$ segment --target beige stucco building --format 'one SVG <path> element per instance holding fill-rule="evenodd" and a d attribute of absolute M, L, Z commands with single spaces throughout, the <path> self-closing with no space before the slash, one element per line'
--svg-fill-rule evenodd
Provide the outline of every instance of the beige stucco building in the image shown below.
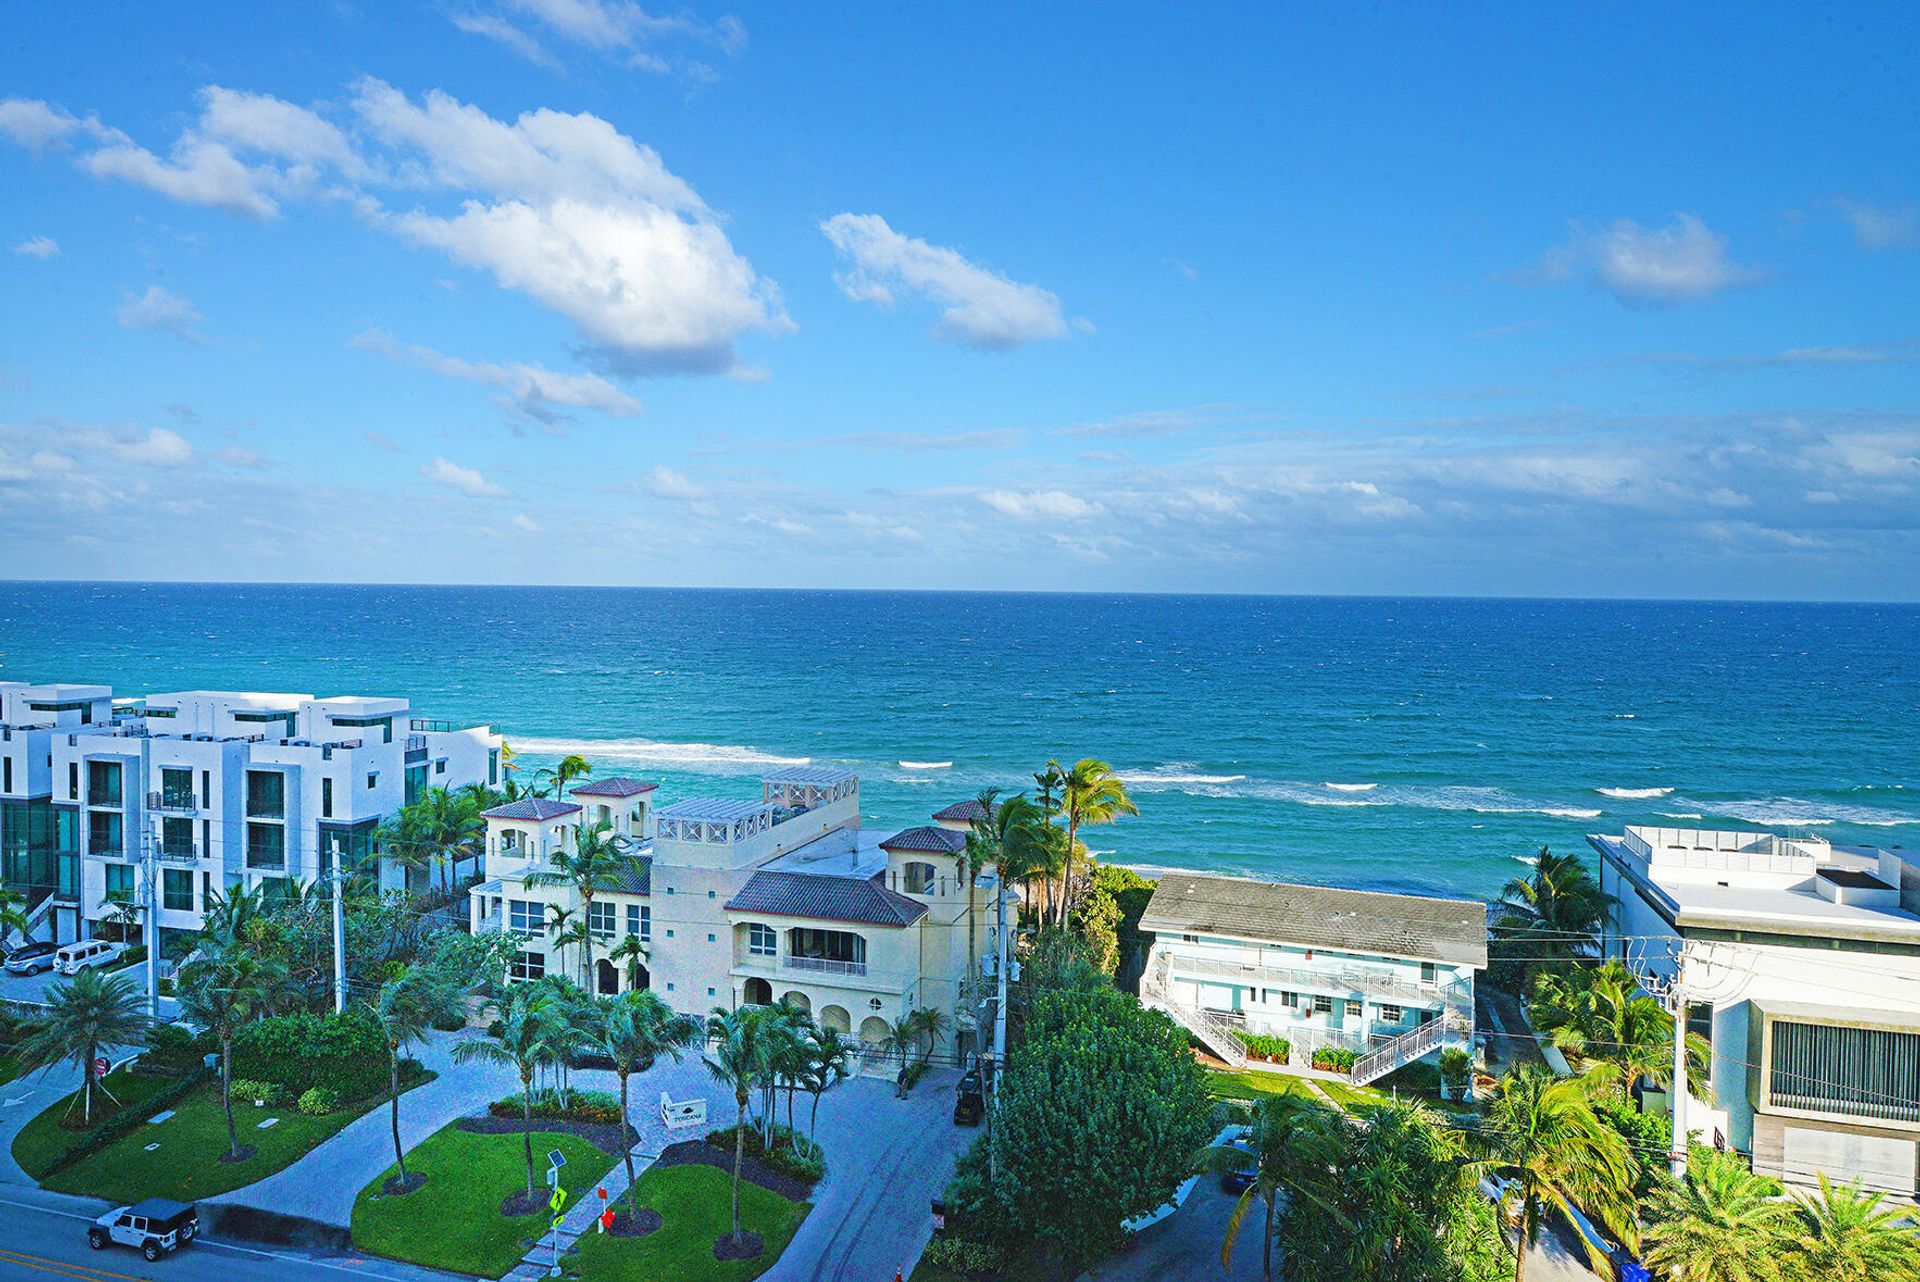
<path fill-rule="evenodd" d="M 985 958 L 995 950 L 992 869 L 968 886 L 963 861 L 968 805 L 949 807 L 931 822 L 883 836 L 860 827 L 859 778 L 849 771 L 805 765 L 765 775 L 758 799 L 691 798 L 655 808 L 655 785 L 614 777 L 576 786 L 564 800 L 526 799 L 487 811 L 486 879 L 471 892 L 474 930 L 509 932 L 524 941 L 511 971 L 516 980 L 563 972 L 603 993 L 650 986 L 677 1010 L 702 1015 L 716 1007 L 783 1002 L 872 1047 L 911 1009 L 932 1006 L 952 1021 L 941 1051 L 960 1053 L 981 1049 L 973 989 L 965 984 L 970 913 L 975 950 Z M 596 887 L 590 909 L 595 940 L 590 972 L 579 948 L 560 945 L 554 926 L 556 912 L 571 923 L 584 898 L 574 886 L 528 884 L 527 877 L 549 867 L 554 852 L 574 850 L 579 830 L 607 824 L 624 852 L 621 874 Z M 630 935 L 649 950 L 644 963 L 613 962 L 607 955 Z"/>

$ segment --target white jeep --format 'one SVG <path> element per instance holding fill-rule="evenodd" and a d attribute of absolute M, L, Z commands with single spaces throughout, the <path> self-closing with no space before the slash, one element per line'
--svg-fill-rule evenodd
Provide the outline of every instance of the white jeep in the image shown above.
<path fill-rule="evenodd" d="M 89 1245 L 97 1251 L 115 1243 L 138 1249 L 149 1263 L 188 1244 L 200 1229 L 195 1206 L 164 1199 L 148 1199 L 138 1204 L 120 1208 L 98 1218 L 87 1233 Z"/>

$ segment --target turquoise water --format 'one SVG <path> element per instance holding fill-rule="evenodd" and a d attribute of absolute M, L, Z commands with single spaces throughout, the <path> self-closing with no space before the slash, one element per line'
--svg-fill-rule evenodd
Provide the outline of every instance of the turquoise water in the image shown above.
<path fill-rule="evenodd" d="M 601 768 L 660 780 L 668 797 L 740 794 L 765 767 L 803 759 L 858 768 L 871 825 L 904 825 L 987 784 L 1017 787 L 1049 757 L 1102 756 L 1131 777 L 1141 816 L 1089 834 L 1090 845 L 1117 861 L 1396 889 L 1492 895 L 1538 846 L 1580 847 L 1582 834 L 1642 822 L 1820 832 L 1836 841 L 1899 845 L 1920 835 L 1920 608 L 1904 606 L 431 587 L 333 587 L 0 583 L 0 679 L 106 681 L 122 693 L 205 687 L 407 695 L 422 714 L 485 721 L 504 731 L 530 767 L 577 750 Z"/>

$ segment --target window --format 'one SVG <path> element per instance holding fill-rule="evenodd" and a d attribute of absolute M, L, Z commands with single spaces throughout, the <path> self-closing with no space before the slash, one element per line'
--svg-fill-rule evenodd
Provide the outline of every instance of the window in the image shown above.
<path fill-rule="evenodd" d="M 795 928 L 789 931 L 789 958 L 862 965 L 866 962 L 864 937 L 849 932 L 808 928 Z"/>
<path fill-rule="evenodd" d="M 1281 1005 L 1290 1008 L 1298 1007 L 1300 999 L 1298 992 L 1282 991 L 1279 996 Z"/>
<path fill-rule="evenodd" d="M 246 861 L 248 868 L 280 870 L 285 868 L 285 828 L 278 824 L 249 822 L 246 826 L 247 842 Z"/>
<path fill-rule="evenodd" d="M 588 917 L 590 930 L 596 939 L 604 941 L 611 940 L 616 930 L 617 904 L 596 901 L 590 905 Z"/>
<path fill-rule="evenodd" d="M 166 856 L 176 858 L 190 858 L 194 857 L 193 822 L 190 818 L 165 817 L 162 821 L 162 853 Z"/>
<path fill-rule="evenodd" d="M 247 816 L 255 818 L 285 818 L 285 775 L 278 772 L 248 770 L 246 777 Z"/>
<path fill-rule="evenodd" d="M 378 771 L 370 772 L 366 775 L 366 789 L 373 790 L 377 787 L 378 775 Z"/>
<path fill-rule="evenodd" d="M 10 757 L 0 758 L 0 792 L 13 792 L 13 761 Z"/>
<path fill-rule="evenodd" d="M 710 889 L 707 893 L 707 897 L 711 900 L 716 899 L 716 892 Z"/>
<path fill-rule="evenodd" d="M 105 897 L 108 902 L 117 903 L 131 902 L 133 898 L 133 886 L 134 870 L 131 865 L 106 865 L 105 870 Z"/>
<path fill-rule="evenodd" d="M 777 954 L 777 934 L 771 927 L 757 923 L 753 923 L 748 926 L 748 951 L 750 955 L 771 957 Z"/>
<path fill-rule="evenodd" d="M 434 772 L 437 776 L 446 774 L 448 765 L 447 759 L 436 759 Z"/>
<path fill-rule="evenodd" d="M 497 787 L 499 782 L 499 775 L 500 753 L 498 749 L 489 749 L 488 782 L 490 787 Z"/>
<path fill-rule="evenodd" d="M 168 910 L 179 911 L 191 911 L 194 905 L 193 876 L 191 871 L 168 869 L 163 871 L 163 907 Z"/>
<path fill-rule="evenodd" d="M 515 954 L 509 968 L 510 977 L 517 980 L 539 980 L 545 976 L 544 954 L 539 952 L 523 951 Z"/>
<path fill-rule="evenodd" d="M 716 935 L 710 931 L 707 936 L 708 942 L 711 943 L 716 942 Z"/>
<path fill-rule="evenodd" d="M 1402 1007 L 1396 1005 L 1384 1004 L 1380 1008 L 1380 1018 L 1382 1022 L 1398 1024 L 1404 1020 L 1404 1011 Z"/>
<path fill-rule="evenodd" d="M 90 811 L 89 816 L 89 852 L 119 855 L 123 850 L 122 816 L 116 812 L 102 811 Z"/>
<path fill-rule="evenodd" d="M 88 766 L 88 803 L 94 805 L 119 806 L 122 802 L 122 768 L 119 762 L 89 761 Z"/>
<path fill-rule="evenodd" d="M 321 782 L 321 807 L 322 817 L 331 818 L 333 814 L 333 781 L 329 778 L 323 778 Z"/>
<path fill-rule="evenodd" d="M 298 713 L 294 711 L 246 712 L 237 710 L 233 715 L 233 719 L 236 723 L 261 725 L 265 734 L 265 727 L 279 726 L 278 735 L 283 738 L 290 738 L 294 736 Z"/>
<path fill-rule="evenodd" d="M 1314 1013 L 1322 1014 L 1332 1014 L 1332 1000 L 1329 996 L 1315 995 L 1312 999 Z"/>
<path fill-rule="evenodd" d="M 933 865 L 922 862 L 910 862 L 905 865 L 903 871 L 903 892 L 910 895 L 932 895 L 936 872 Z"/>
<path fill-rule="evenodd" d="M 421 765 L 405 767 L 403 779 L 403 805 L 413 805 L 425 791 L 427 787 L 427 766 Z"/>
<path fill-rule="evenodd" d="M 627 905 L 627 933 L 644 942 L 650 941 L 650 907 L 645 905 L 631 905 Z"/>
<path fill-rule="evenodd" d="M 195 805 L 191 768 L 163 768 L 161 772 L 163 808 L 172 810 L 193 809 Z"/>
<path fill-rule="evenodd" d="M 1359 1018 L 1363 1016 L 1364 1010 L 1364 1005 L 1362 1001 L 1348 999 L 1345 1003 L 1345 1015 L 1350 1018 Z"/>
<path fill-rule="evenodd" d="M 78 762 L 70 762 L 68 776 L 68 798 L 76 801 L 79 799 Z"/>
<path fill-rule="evenodd" d="M 1422 962 L 1421 967 L 1421 981 L 1425 983 L 1432 983 L 1437 981 L 1437 964 L 1430 962 Z"/>
<path fill-rule="evenodd" d="M 201 775 L 201 796 L 210 807 L 212 803 L 211 774 L 210 770 L 202 770 Z"/>
<path fill-rule="evenodd" d="M 543 907 L 539 902 L 509 899 L 507 903 L 509 932 L 524 938 L 537 937 L 545 934 Z"/>
<path fill-rule="evenodd" d="M 1769 1019 L 1767 1026 L 1769 1041 L 1767 1102 L 1776 1106 L 1865 1118 L 1909 1122 L 1920 1121 L 1920 1033 Z"/>

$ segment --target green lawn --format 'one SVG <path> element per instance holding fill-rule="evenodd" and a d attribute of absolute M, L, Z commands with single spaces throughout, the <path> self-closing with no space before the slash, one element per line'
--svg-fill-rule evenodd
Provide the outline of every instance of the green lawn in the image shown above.
<path fill-rule="evenodd" d="M 257 1150 L 247 1161 L 230 1164 L 217 1161 L 229 1146 L 218 1081 L 212 1081 L 175 1106 L 175 1115 L 162 1123 L 146 1125 L 70 1167 L 43 1180 L 44 1188 L 127 1203 L 154 1196 L 190 1201 L 230 1191 L 274 1174 L 302 1157 L 372 1108 L 386 1108 L 386 1100 L 351 1105 L 324 1116 L 306 1116 L 289 1104 L 258 1108 L 249 1101 L 235 1100 L 234 1118 L 240 1144 Z M 268 1118 L 279 1119 L 270 1128 L 259 1127 Z"/>
<path fill-rule="evenodd" d="M 1208 1069 L 1206 1073 L 1208 1091 L 1217 1099 L 1256 1100 L 1264 1096 L 1294 1094 L 1313 1097 L 1312 1091 L 1303 1078 L 1292 1075 L 1259 1071 L 1238 1072 Z"/>
<path fill-rule="evenodd" d="M 352 1213 L 351 1236 L 360 1249 L 417 1264 L 496 1279 L 512 1269 L 526 1253 L 522 1241 L 545 1232 L 551 1217 L 545 1212 L 509 1220 L 499 1216 L 500 1203 L 526 1183 L 523 1136 L 467 1134 L 451 1123 L 408 1152 L 408 1170 L 428 1176 L 426 1187 L 403 1197 L 384 1197 L 379 1190 L 398 1170 L 391 1166 L 359 1193 Z M 576 1136 L 539 1131 L 532 1136 L 539 1179 L 544 1177 L 544 1154 L 557 1147 L 567 1157 L 562 1183 L 569 1192 L 569 1204 L 588 1194 L 617 1159 Z"/>
<path fill-rule="evenodd" d="M 1357 1087 L 1340 1081 L 1322 1081 L 1320 1085 L 1334 1101 L 1351 1113 L 1358 1107 L 1368 1107 L 1390 1102 L 1392 1096 L 1369 1087 Z"/>
<path fill-rule="evenodd" d="M 637 1182 L 641 1203 L 661 1213 L 663 1227 L 644 1238 L 622 1239 L 596 1233 L 584 1237 L 570 1263 L 584 1282 L 611 1282 L 642 1278 L 673 1279 L 677 1282 L 742 1282 L 759 1276 L 777 1260 L 811 1208 L 744 1181 L 740 1189 L 742 1226 L 762 1235 L 764 1252 L 754 1260 L 719 1262 L 712 1257 L 713 1242 L 731 1229 L 730 1172 L 706 1165 L 686 1165 L 646 1170 Z"/>
<path fill-rule="evenodd" d="M 0 1085 L 12 1080 L 19 1075 L 20 1065 L 14 1056 L 10 1054 L 0 1054 Z"/>
<path fill-rule="evenodd" d="M 30 1121 L 15 1138 L 12 1148 L 13 1159 L 31 1176 L 39 1179 L 56 1159 L 84 1135 L 84 1130 L 68 1130 L 59 1125 L 78 1092 L 60 1098 Z M 97 1124 L 114 1115 L 122 1107 L 137 1107 L 147 1099 L 174 1084 L 174 1079 L 138 1076 L 122 1070 L 111 1073 L 100 1085 L 120 1101 L 118 1105 L 95 1089 L 93 1121 Z M 73 1116 L 80 1116 L 82 1105 L 73 1104 Z"/>

